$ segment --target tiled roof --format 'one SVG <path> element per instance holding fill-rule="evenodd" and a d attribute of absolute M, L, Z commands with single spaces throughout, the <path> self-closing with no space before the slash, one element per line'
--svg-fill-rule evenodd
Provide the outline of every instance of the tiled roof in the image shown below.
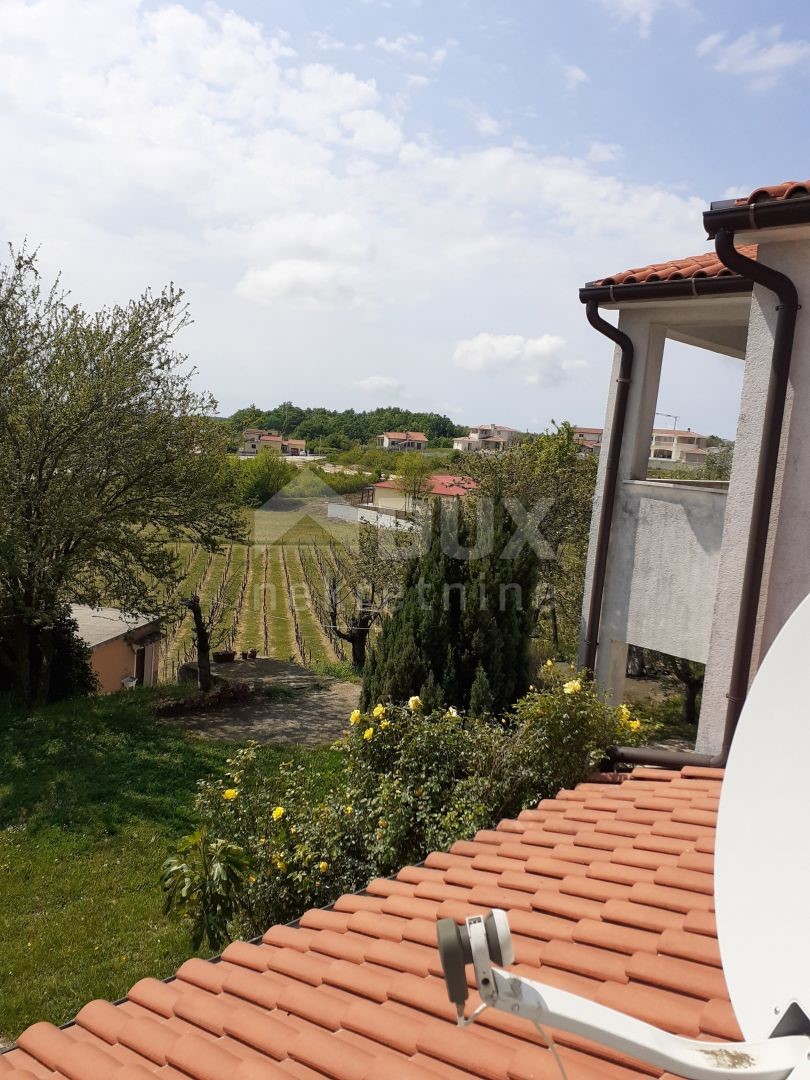
<path fill-rule="evenodd" d="M 308 910 L 297 928 L 275 925 L 258 944 L 231 943 L 218 963 L 189 959 L 169 983 L 144 978 L 132 988 L 125 1003 L 90 1002 L 65 1031 L 40 1022 L 22 1034 L 17 1048 L 0 1057 L 0 1079 L 19 1080 L 46 1077 L 76 1080 L 288 1080 L 465 1080 L 551 1080 L 558 1075 L 551 1054 L 529 1022 L 489 1009 L 470 1030 L 457 1029 L 443 983 L 436 944 L 436 921 L 500 907 L 508 910 L 519 972 L 687 1036 L 734 1040 L 741 1037 L 728 999 L 716 938 L 713 895 L 713 850 L 721 771 L 693 768 L 672 772 L 639 768 L 622 785 L 583 784 L 442 853 L 430 854 L 423 865 L 405 867 L 394 880 L 373 880 L 363 894 L 342 896 L 331 910 Z M 641 1080 L 661 1072 L 578 1037 L 557 1031 L 555 1037 L 570 1080 Z M 474 992 L 468 1010 L 479 1002 Z"/>
<path fill-rule="evenodd" d="M 744 205 L 768 201 L 783 201 L 788 199 L 810 195 L 810 180 L 803 181 L 788 181 L 775 185 L 765 186 L 756 188 L 748 195 L 734 200 L 737 205 Z"/>
<path fill-rule="evenodd" d="M 469 477 L 444 474 L 435 474 L 426 479 L 432 485 L 428 494 L 436 496 L 465 496 L 478 487 L 477 483 Z M 396 480 L 387 480 L 376 483 L 374 487 L 385 489 L 403 490 Z"/>
<path fill-rule="evenodd" d="M 410 440 L 423 441 L 428 442 L 427 437 L 424 433 L 416 432 L 384 432 L 381 436 L 396 440 Z"/>
<path fill-rule="evenodd" d="M 649 283 L 696 278 L 714 278 L 726 276 L 737 276 L 723 264 L 714 251 L 703 254 L 630 269 L 589 283 L 590 286 L 602 286 Z M 738 250 L 750 258 L 756 258 L 757 245 L 741 245 Z"/>

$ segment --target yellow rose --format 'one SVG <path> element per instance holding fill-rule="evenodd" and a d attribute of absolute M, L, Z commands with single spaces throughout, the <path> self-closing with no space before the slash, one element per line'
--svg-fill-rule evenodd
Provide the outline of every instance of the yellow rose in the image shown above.
<path fill-rule="evenodd" d="M 563 692 L 567 695 L 575 694 L 580 692 L 582 688 L 580 679 L 575 679 L 567 682 L 563 685 Z"/>
<path fill-rule="evenodd" d="M 353 812 L 353 807 L 350 805 L 346 805 L 345 808 L 345 814 L 350 816 Z"/>
<path fill-rule="evenodd" d="M 386 719 L 383 719 L 380 723 L 380 727 L 381 729 L 385 729 L 389 727 L 390 725 L 390 721 Z"/>
<path fill-rule="evenodd" d="M 377 704 L 373 711 L 373 716 L 379 719 L 385 715 L 385 707 L 381 704 Z"/>
<path fill-rule="evenodd" d="M 321 861 L 318 868 L 321 873 L 326 873 L 329 868 L 329 864 L 325 861 Z"/>
<path fill-rule="evenodd" d="M 408 705 L 411 711 L 414 712 L 418 711 L 422 709 L 422 702 L 419 696 L 415 695 L 409 698 Z"/>
<path fill-rule="evenodd" d="M 374 727 L 370 727 L 364 730 L 363 739 L 366 741 L 370 741 L 373 737 L 374 731 Z"/>
<path fill-rule="evenodd" d="M 626 724 L 630 721 L 631 715 L 630 710 L 626 704 L 621 704 L 618 709 L 619 717 L 622 722 Z"/>
<path fill-rule="evenodd" d="M 287 868 L 287 864 L 280 856 L 276 855 L 273 859 L 274 864 L 277 870 L 284 872 Z"/>
<path fill-rule="evenodd" d="M 238 790 L 233 788 L 229 788 L 224 791 L 222 795 L 223 799 L 227 801 L 231 801 L 237 798 L 238 794 Z"/>
<path fill-rule="evenodd" d="M 638 720 L 632 720 L 628 722 L 628 727 L 633 731 L 638 731 L 641 726 L 641 722 Z"/>
<path fill-rule="evenodd" d="M 257 880 L 255 875 L 250 875 L 248 879 L 249 883 L 251 884 L 255 884 L 256 880 Z"/>
<path fill-rule="evenodd" d="M 284 808 L 280 806 L 276 806 L 272 812 L 272 816 L 274 821 L 278 821 L 285 816 L 285 812 Z"/>
<path fill-rule="evenodd" d="M 360 721 L 362 717 L 362 712 L 358 709 L 354 709 L 350 715 L 349 721 L 351 725 L 356 726 Z"/>
<path fill-rule="evenodd" d="M 552 659 L 547 659 L 545 663 L 545 668 L 549 668 L 553 667 L 553 663 Z"/>
<path fill-rule="evenodd" d="M 445 716 L 448 718 L 457 718 L 459 714 L 458 713 L 455 707 L 452 706 L 447 709 Z"/>

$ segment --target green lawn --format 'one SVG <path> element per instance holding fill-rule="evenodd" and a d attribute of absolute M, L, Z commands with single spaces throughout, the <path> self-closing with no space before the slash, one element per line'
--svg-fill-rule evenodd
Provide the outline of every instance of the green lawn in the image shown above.
<path fill-rule="evenodd" d="M 167 977 L 192 953 L 188 935 L 180 924 L 162 915 L 158 880 L 161 864 L 178 839 L 191 830 L 196 780 L 220 772 L 235 744 L 200 740 L 151 718 L 152 691 L 143 691 L 68 703 L 29 713 L 0 705 L 0 1039 L 13 1039 L 26 1025 L 43 1018 L 58 1024 L 70 1019 L 89 999 L 122 997 L 133 983 L 144 976 Z M 339 753 L 328 749 L 300 750 L 266 748 L 268 773 L 299 753 L 322 778 L 324 788 L 340 765 Z"/>

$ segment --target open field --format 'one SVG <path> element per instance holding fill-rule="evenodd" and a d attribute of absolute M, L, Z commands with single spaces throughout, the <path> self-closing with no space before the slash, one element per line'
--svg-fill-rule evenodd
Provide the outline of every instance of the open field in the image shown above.
<path fill-rule="evenodd" d="M 256 649 L 259 654 L 328 669 L 343 660 L 343 649 L 321 626 L 309 586 L 320 591 L 320 571 L 310 552 L 317 546 L 322 566 L 330 562 L 329 544 L 335 542 L 350 546 L 357 540 L 358 528 L 346 522 L 327 520 L 317 501 L 311 506 L 254 512 L 250 516 L 251 543 L 227 545 L 223 553 L 211 556 L 189 544 L 177 545 L 181 563 L 187 566 L 186 576 L 176 594 L 177 598 L 197 592 L 201 597 L 204 612 L 211 617 L 215 627 L 212 640 L 214 648 Z M 161 682 L 174 682 L 179 666 L 194 658 L 191 617 L 180 609 L 174 619 L 166 622 L 166 639 L 161 648 L 159 668 Z"/>
<path fill-rule="evenodd" d="M 64 703 L 33 712 L 0 705 L 0 941 L 0 1040 L 11 1040 L 33 1021 L 66 1022 L 91 998 L 118 999 L 136 981 L 144 976 L 167 977 L 192 953 L 189 935 L 181 924 L 162 915 L 159 875 L 163 861 L 193 826 L 192 812 L 197 779 L 220 774 L 235 744 L 201 739 L 152 718 L 153 691 L 138 691 Z M 269 784 L 283 760 L 303 760 L 318 790 L 326 790 L 340 765 L 340 753 L 326 748 L 265 748 Z"/>

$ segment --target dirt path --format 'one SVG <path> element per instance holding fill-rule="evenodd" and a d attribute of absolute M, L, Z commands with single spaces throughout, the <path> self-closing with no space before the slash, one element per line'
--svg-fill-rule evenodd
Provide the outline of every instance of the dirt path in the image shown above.
<path fill-rule="evenodd" d="M 240 663 L 236 669 L 230 665 L 211 665 L 216 673 L 247 681 L 262 679 L 271 689 L 270 697 L 260 696 L 244 704 L 214 707 L 164 720 L 206 738 L 244 742 L 248 740 L 283 745 L 329 745 L 347 728 L 349 714 L 359 704 L 360 684 L 340 681 L 316 674 L 300 666 L 280 661 L 261 659 Z"/>

